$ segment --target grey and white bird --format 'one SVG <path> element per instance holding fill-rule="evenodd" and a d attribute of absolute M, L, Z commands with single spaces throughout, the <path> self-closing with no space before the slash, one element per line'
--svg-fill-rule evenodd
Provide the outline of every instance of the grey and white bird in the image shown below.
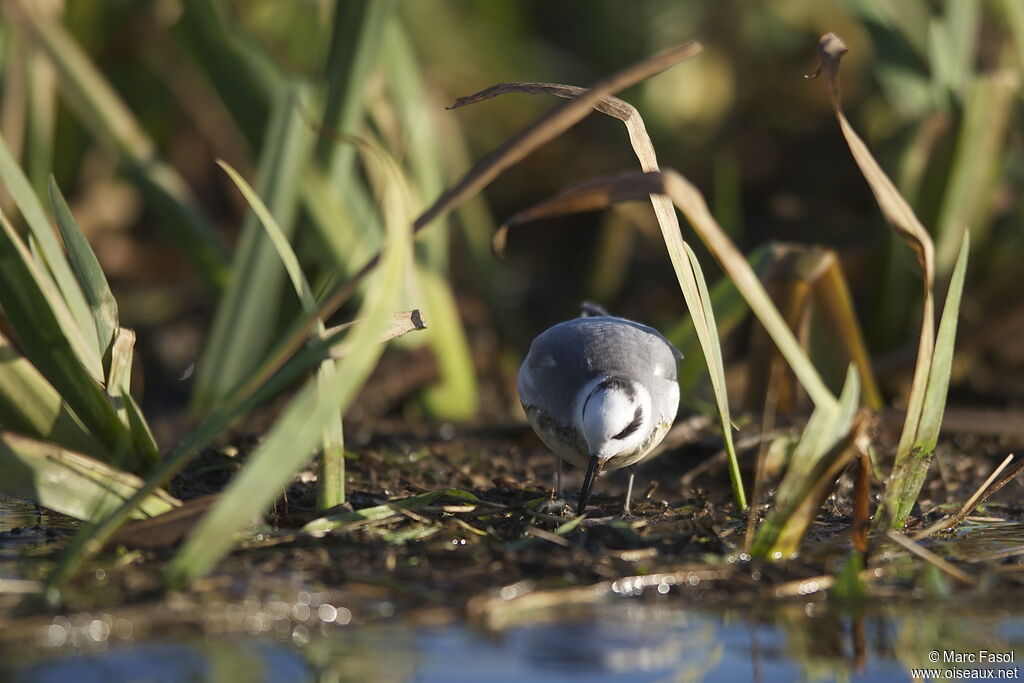
<path fill-rule="evenodd" d="M 634 465 L 647 457 L 662 440 L 675 419 L 679 401 L 676 365 L 683 355 L 656 329 L 627 319 L 611 316 L 596 306 L 584 304 L 584 316 L 554 325 L 535 338 L 517 376 L 521 404 L 533 429 L 559 459 L 586 470 L 577 508 L 583 512 L 600 472 Z M 624 509 L 628 514 L 633 482 L 631 470 Z"/>

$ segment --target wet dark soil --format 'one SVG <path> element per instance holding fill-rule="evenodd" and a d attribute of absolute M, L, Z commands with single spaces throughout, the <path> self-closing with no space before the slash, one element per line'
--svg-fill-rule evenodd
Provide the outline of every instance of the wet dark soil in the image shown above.
<path fill-rule="evenodd" d="M 468 617 L 486 625 L 501 626 L 523 605 L 592 603 L 611 593 L 630 594 L 661 586 L 702 605 L 779 604 L 827 592 L 853 552 L 850 544 L 851 508 L 849 475 L 845 474 L 808 533 L 801 556 L 783 561 L 760 561 L 745 554 L 748 518 L 733 507 L 713 432 L 703 433 L 640 467 L 631 514 L 623 515 L 624 473 L 603 476 L 583 519 L 575 519 L 575 490 L 581 474 L 568 468 L 564 478 L 568 506 L 552 503 L 555 460 L 524 425 L 460 430 L 444 424 L 436 433 L 403 433 L 398 423 L 374 425 L 374 437 L 347 460 L 348 502 L 328 514 L 336 521 L 334 530 L 310 534 L 302 526 L 323 514 L 316 509 L 315 471 L 302 472 L 256 529 L 255 535 L 188 592 L 165 592 L 162 572 L 174 549 L 174 541 L 133 542 L 129 533 L 80 573 L 66 593 L 60 612 L 116 611 L 118 618 L 141 618 L 153 629 L 246 629 L 246 621 L 225 618 L 225 604 L 261 615 L 277 600 L 295 604 L 296 595 L 328 606 L 342 605 L 355 624 L 400 614 L 405 618 L 433 622 Z M 970 584 L 950 576 L 888 541 L 874 541 L 863 576 L 870 599 L 927 599 L 937 595 L 971 604 L 999 603 L 1009 591 L 1020 596 L 1024 590 L 1024 515 L 1019 481 L 1010 484 L 952 533 L 934 537 L 925 543 L 971 576 Z M 924 526 L 964 501 L 994 468 L 1001 446 L 974 438 L 948 440 L 939 447 L 937 473 L 929 481 L 909 530 Z M 204 451 L 172 485 L 171 492 L 194 504 L 218 490 L 243 463 L 255 438 L 236 434 L 228 445 Z M 3 601 L 17 621 L 0 619 L 0 642 L 51 625 L 53 609 L 30 593 Z M 23 534 L 47 537 L 36 550 L 32 578 L 39 578 L 71 531 L 66 524 L 0 530 L 0 547 L 9 547 Z M 752 469 L 755 446 L 740 454 L 745 468 Z M 757 509 L 763 515 L 770 498 Z M 366 519 L 354 513 L 373 511 Z"/>

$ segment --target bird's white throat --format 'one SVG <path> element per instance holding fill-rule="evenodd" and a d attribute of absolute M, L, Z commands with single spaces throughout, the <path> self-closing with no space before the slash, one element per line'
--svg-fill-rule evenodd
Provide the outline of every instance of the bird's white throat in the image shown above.
<path fill-rule="evenodd" d="M 586 440 L 589 453 L 604 461 L 620 454 L 635 451 L 649 436 L 652 415 L 650 395 L 646 388 L 634 382 L 617 378 L 602 377 L 590 382 L 580 393 L 576 414 L 578 422 L 577 427 Z"/>

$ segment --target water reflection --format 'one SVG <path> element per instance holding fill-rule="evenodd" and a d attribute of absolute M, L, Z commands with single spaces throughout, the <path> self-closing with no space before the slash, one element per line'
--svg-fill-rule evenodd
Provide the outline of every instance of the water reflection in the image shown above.
<path fill-rule="evenodd" d="M 705 616 L 695 612 L 638 604 L 626 604 L 613 609 L 598 609 L 574 622 L 537 625 L 531 628 L 513 630 L 504 640 L 503 647 L 519 653 L 538 668 L 569 674 L 618 674 L 634 672 L 665 672 L 687 667 L 700 675 L 721 663 L 722 647 L 716 640 L 716 625 Z"/>
<path fill-rule="evenodd" d="M 308 643 L 282 637 L 229 635 L 127 642 L 110 639 L 100 647 L 42 647 L 0 659 L 0 679 L 29 682 L 66 680 L 231 681 L 530 681 L 534 683 L 570 681 L 777 681 L 837 679 L 856 681 L 905 680 L 911 668 L 933 666 L 928 656 L 934 652 L 974 653 L 983 650 L 1008 654 L 1015 663 L 984 666 L 1002 668 L 1017 666 L 1024 655 L 1024 630 L 1018 613 L 976 610 L 955 610 L 920 604 L 883 607 L 858 616 L 846 614 L 821 603 L 777 605 L 770 611 L 751 609 L 694 610 L 668 597 L 652 605 L 621 598 L 582 613 L 554 615 L 495 634 L 479 633 L 460 625 L 418 629 L 395 623 L 309 630 Z M 981 668 L 981 664 L 959 664 L 957 668 Z"/>
<path fill-rule="evenodd" d="M 252 641 L 246 642 L 223 641 L 214 643 L 182 641 L 178 642 L 154 642 L 122 647 L 105 651 L 58 658 L 28 666 L 12 675 L 12 680 L 42 683 L 73 681 L 77 683 L 105 683 L 111 681 L 143 681 L 156 683 L 184 681 L 216 681 L 311 680 L 309 667 L 296 653 L 277 643 Z"/>
<path fill-rule="evenodd" d="M 47 556 L 55 539 L 63 533 L 74 528 L 74 520 L 48 511 L 32 503 L 0 495 L 0 611 L 9 608 L 18 601 L 18 593 L 34 591 L 39 580 L 45 576 L 51 561 Z"/>

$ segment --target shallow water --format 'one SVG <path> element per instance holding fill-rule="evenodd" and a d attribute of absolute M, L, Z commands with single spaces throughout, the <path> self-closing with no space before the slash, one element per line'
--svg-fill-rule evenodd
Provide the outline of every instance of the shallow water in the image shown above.
<path fill-rule="evenodd" d="M 12 579 L 32 581 L 43 578 L 48 561 L 41 557 L 48 554 L 54 538 L 58 533 L 73 529 L 74 521 L 24 501 L 8 498 L 0 495 L 0 608 L 4 605 L 3 594 L 3 579 Z"/>
<path fill-rule="evenodd" d="M 230 616 L 234 606 L 240 629 L 221 628 L 211 620 L 146 629 L 146 614 L 134 621 L 103 614 L 80 614 L 12 622 L 19 636 L 0 644 L 0 680 L 25 681 L 532 681 L 681 681 L 906 680 L 914 667 L 985 671 L 988 678 L 1019 679 L 1024 646 L 1024 603 L 1013 596 L 984 608 L 970 597 L 947 602 L 916 589 L 886 605 L 874 604 L 858 612 L 846 612 L 820 595 L 813 599 L 739 607 L 698 607 L 678 594 L 650 591 L 641 599 L 616 596 L 578 608 L 558 607 L 517 616 L 514 625 L 494 633 L 457 623 L 419 627 L 395 618 L 377 616 L 360 626 L 345 607 L 311 601 L 309 592 L 292 601 L 260 602 L 246 598 L 247 612 L 237 605 L 209 610 Z M 41 558 L 55 530 L 63 530 L 69 521 L 21 502 L 0 499 L 0 579 L 38 579 L 46 561 Z M 1000 554 L 1004 563 L 1018 563 L 1024 528 L 1020 523 L 977 526 L 935 543 L 935 549 L 964 561 Z M 983 650 L 1011 661 L 984 662 Z"/>
<path fill-rule="evenodd" d="M 0 673 L 6 681 L 182 681 L 527 681 L 649 681 L 653 680 L 776 681 L 846 679 L 854 681 L 905 680 L 911 667 L 931 667 L 930 652 L 976 655 L 983 650 L 1012 657 L 1014 662 L 966 665 L 938 662 L 939 668 L 990 668 L 1012 679 L 1024 653 L 1024 629 L 1019 618 L 997 612 L 957 612 L 921 605 L 856 618 L 831 612 L 822 604 L 788 605 L 766 617 L 747 610 L 696 610 L 676 604 L 670 599 L 655 605 L 621 599 L 569 619 L 517 626 L 496 634 L 486 634 L 458 625 L 419 629 L 394 623 L 373 626 L 332 628 L 322 633 L 294 632 L 280 637 L 189 637 L 108 643 L 31 649 L 17 659 L 5 658 Z"/>

